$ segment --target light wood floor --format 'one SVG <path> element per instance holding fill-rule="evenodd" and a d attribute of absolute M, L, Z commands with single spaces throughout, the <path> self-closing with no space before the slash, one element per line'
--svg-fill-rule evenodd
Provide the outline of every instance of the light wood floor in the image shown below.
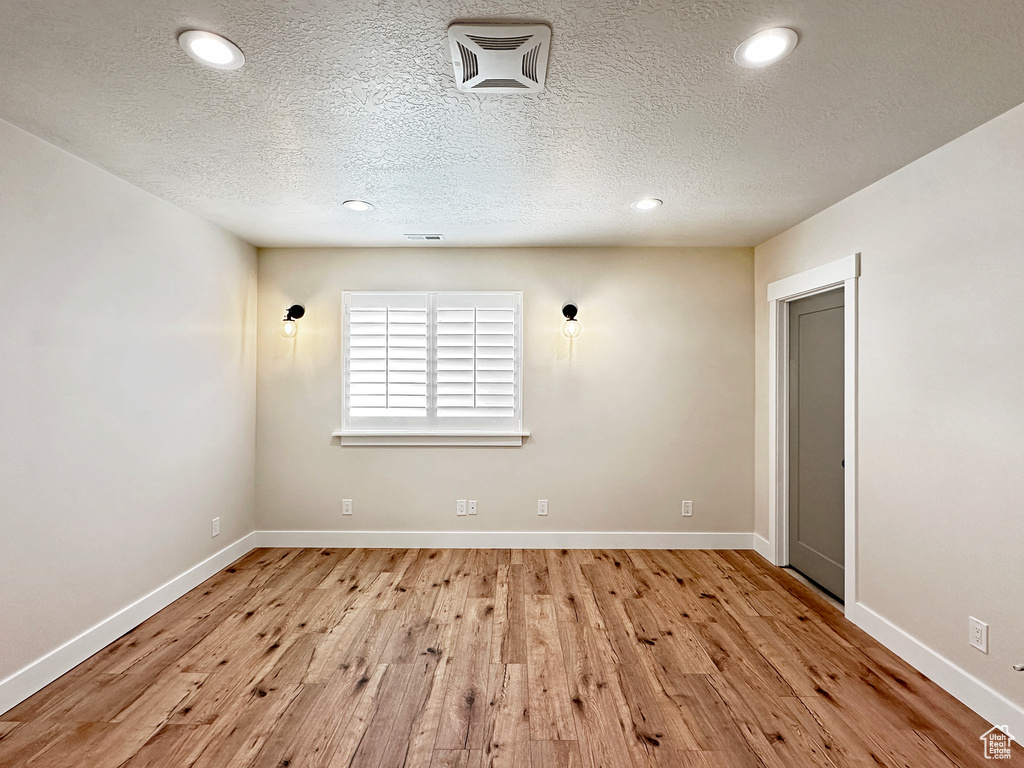
<path fill-rule="evenodd" d="M 745 552 L 598 550 L 347 550 L 274 549 L 254 551 L 0 718 L 0 766 L 10 767 L 141 768 L 262 768 L 361 767 L 470 768 L 480 766 L 615 768 L 798 768 L 987 766 L 978 737 L 990 726 L 851 625 L 834 608 L 786 573 Z"/>

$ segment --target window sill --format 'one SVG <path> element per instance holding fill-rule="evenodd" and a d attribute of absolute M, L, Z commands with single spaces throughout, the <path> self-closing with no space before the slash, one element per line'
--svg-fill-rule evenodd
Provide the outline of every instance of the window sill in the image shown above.
<path fill-rule="evenodd" d="M 527 431 L 453 431 L 424 433 L 343 430 L 332 432 L 332 438 L 338 438 L 342 446 L 495 446 L 503 447 L 521 446 L 524 439 L 531 434 Z"/>

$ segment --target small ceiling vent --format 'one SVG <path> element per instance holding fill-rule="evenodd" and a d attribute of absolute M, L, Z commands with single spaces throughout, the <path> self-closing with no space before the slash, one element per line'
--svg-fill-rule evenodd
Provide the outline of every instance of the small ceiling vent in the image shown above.
<path fill-rule="evenodd" d="M 544 24 L 506 26 L 490 24 L 453 24 L 448 29 L 457 88 L 461 91 L 479 93 L 523 93 L 538 92 L 544 89 L 551 34 L 551 28 Z"/>
<path fill-rule="evenodd" d="M 444 235 L 437 233 L 407 233 L 403 236 L 410 241 L 440 241 L 444 240 Z"/>

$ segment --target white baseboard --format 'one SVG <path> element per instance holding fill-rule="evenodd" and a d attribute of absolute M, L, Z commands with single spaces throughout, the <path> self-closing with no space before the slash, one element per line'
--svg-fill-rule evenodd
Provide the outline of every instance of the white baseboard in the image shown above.
<path fill-rule="evenodd" d="M 336 531 L 256 531 L 254 547 L 285 547 L 448 548 L 504 548 L 565 549 L 602 548 L 669 549 L 752 549 L 751 533 L 657 532 L 553 532 L 519 531 L 492 532 L 478 531 Z"/>
<path fill-rule="evenodd" d="M 0 682 L 0 720 L 4 713 L 111 643 L 255 547 L 252 534 L 248 534 L 131 604 L 13 674 Z"/>
<path fill-rule="evenodd" d="M 1019 738 L 1024 738 L 1024 709 L 999 693 L 862 603 L 856 603 L 847 610 L 847 618 L 993 725 L 1008 726 L 1009 732 Z"/>
<path fill-rule="evenodd" d="M 770 563 L 774 564 L 774 554 L 770 542 L 755 532 L 753 535 L 752 549 L 760 555 Z"/>

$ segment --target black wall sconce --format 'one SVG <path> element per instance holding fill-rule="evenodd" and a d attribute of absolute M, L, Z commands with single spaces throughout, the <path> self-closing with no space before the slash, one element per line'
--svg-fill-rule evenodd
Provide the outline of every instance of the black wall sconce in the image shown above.
<path fill-rule="evenodd" d="M 305 310 L 303 305 L 296 304 L 286 309 L 280 328 L 281 335 L 286 338 L 294 338 L 297 334 L 297 325 L 296 320 L 304 316 Z"/>
<path fill-rule="evenodd" d="M 575 319 L 578 311 L 577 305 L 570 303 L 566 303 L 562 309 L 562 313 L 566 320 L 562 329 L 564 335 L 570 339 L 575 338 L 581 334 L 581 327 L 579 321 Z"/>

